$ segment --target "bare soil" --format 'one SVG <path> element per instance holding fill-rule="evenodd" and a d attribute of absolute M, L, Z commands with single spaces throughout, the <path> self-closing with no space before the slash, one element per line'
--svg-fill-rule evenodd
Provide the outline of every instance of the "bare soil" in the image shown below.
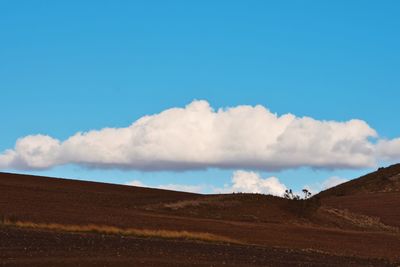
<path fill-rule="evenodd" d="M 384 260 L 337 256 L 311 251 L 304 251 L 288 249 L 238 245 L 216 244 L 189 241 L 125 237 L 109 235 L 63 233 L 44 231 L 29 231 L 21 229 L 5 228 L 0 228 L 0 252 L 1 266 L 56 266 L 180 266 L 314 266 L 396 266 Z"/>
<path fill-rule="evenodd" d="M 400 235 L 397 231 L 400 213 L 400 191 L 387 190 L 388 186 L 384 184 L 385 191 L 375 190 L 358 192 L 350 187 L 348 194 L 337 188 L 317 196 L 309 201 L 291 201 L 280 198 L 255 194 L 203 195 L 145 188 L 4 173 L 0 175 L 0 216 L 7 219 L 41 223 L 54 223 L 80 225 L 92 224 L 141 229 L 170 230 L 209 233 L 242 241 L 245 245 L 221 243 L 207 243 L 194 240 L 177 240 L 154 238 L 144 238 L 88 233 L 75 233 L 0 226 L 0 263 L 5 266 L 137 266 L 243 266 L 400 266 Z M 385 171 L 395 175 L 397 170 Z M 386 177 L 384 181 L 394 182 Z M 370 184 L 364 188 L 374 188 Z"/>

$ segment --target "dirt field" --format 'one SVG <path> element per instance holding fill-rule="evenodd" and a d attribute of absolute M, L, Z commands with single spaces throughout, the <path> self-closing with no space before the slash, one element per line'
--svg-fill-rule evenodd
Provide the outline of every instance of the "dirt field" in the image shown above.
<path fill-rule="evenodd" d="M 30 231 L 8 228 L 0 228 L 0 235 L 7 238 L 0 238 L 0 252 L 1 266 L 244 266 L 372 266 L 396 266 L 383 260 L 373 260 L 335 256 L 309 251 L 301 251 L 253 246 L 214 244 L 200 242 L 175 240 L 135 238 L 109 235 L 62 233 L 43 231 Z"/>
<path fill-rule="evenodd" d="M 400 261 L 400 235 L 398 230 L 400 195 L 397 190 L 387 190 L 387 184 L 384 192 L 357 192 L 353 190 L 348 195 L 334 190 L 322 194 L 311 201 L 292 201 L 270 196 L 254 194 L 206 195 L 70 180 L 9 174 L 0 174 L 0 215 L 3 219 L 45 224 L 82 225 L 92 224 L 128 228 L 155 230 L 185 231 L 192 233 L 208 233 L 237 240 L 244 244 L 213 243 L 196 240 L 182 240 L 152 237 L 147 238 L 96 233 L 82 233 L 23 228 L 1 225 L 0 230 L 0 261 L 3 266 L 114 266 L 118 264 L 125 266 L 182 266 L 364 266 L 397 266 Z M 389 175 L 400 173 L 400 169 L 385 170 Z"/>

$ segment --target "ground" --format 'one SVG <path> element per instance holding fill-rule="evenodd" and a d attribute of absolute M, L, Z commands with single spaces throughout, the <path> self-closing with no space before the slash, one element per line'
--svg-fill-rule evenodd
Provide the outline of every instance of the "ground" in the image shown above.
<path fill-rule="evenodd" d="M 326 191 L 308 201 L 292 201 L 276 197 L 254 194 L 204 195 L 117 185 L 11 174 L 0 174 L 0 214 L 2 221 L 0 228 L 0 264 L 4 266 L 205 266 L 398 266 L 400 261 L 399 207 L 400 201 L 396 175 L 400 173 L 400 167 L 396 165 L 357 180 L 356 186 L 346 185 Z M 203 241 L 196 237 L 170 237 L 171 232 L 180 234 L 184 232 L 196 236 L 212 234 L 214 240 Z M 102 229 L 112 228 L 114 232 L 83 230 L 89 224 Z M 158 234 L 128 234 L 127 228 L 136 231 L 152 231 Z"/>

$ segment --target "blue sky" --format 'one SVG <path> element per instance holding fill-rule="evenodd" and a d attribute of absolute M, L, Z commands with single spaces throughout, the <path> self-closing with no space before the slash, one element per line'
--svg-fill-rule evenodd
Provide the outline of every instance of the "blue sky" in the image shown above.
<path fill-rule="evenodd" d="M 380 138 L 394 139 L 400 136 L 398 121 L 398 102 L 400 98 L 400 22 L 398 1 L 278 1 L 271 3 L 262 1 L 111 1 L 1 1 L 0 6 L 0 96 L 2 107 L 0 114 L 0 151 L 13 148 L 18 138 L 34 134 L 42 134 L 65 140 L 77 132 L 110 127 L 125 127 L 145 115 L 156 114 L 173 107 L 184 107 L 196 99 L 207 100 L 214 109 L 244 105 L 261 105 L 278 114 L 292 113 L 298 117 L 307 116 L 320 120 L 347 121 L 351 119 L 361 119 L 378 132 Z M 228 169 L 190 170 L 183 172 L 110 169 L 93 169 L 71 164 L 44 170 L 19 170 L 11 167 L 5 170 L 116 183 L 125 183 L 136 179 L 149 186 L 169 184 L 206 184 L 220 187 L 229 182 L 235 168 Z M 306 166 L 276 171 L 257 170 L 262 177 L 276 176 L 285 185 L 298 190 L 305 185 L 319 183 L 332 176 L 354 178 L 375 168 L 367 167 L 352 169 L 315 169 Z"/>

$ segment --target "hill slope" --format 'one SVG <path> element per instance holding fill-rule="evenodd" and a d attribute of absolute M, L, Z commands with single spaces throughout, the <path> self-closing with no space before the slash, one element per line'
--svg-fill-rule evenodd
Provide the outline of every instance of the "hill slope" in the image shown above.
<path fill-rule="evenodd" d="M 123 225 L 130 224 L 129 220 L 135 220 L 135 214 L 141 206 L 158 203 L 180 201 L 197 197 L 196 194 L 172 191 L 120 185 L 72 180 L 44 177 L 3 173 L 0 173 L 0 214 L 26 220 L 45 222 L 76 223 L 89 223 L 116 224 Z"/>
<path fill-rule="evenodd" d="M 321 198 L 323 205 L 353 212 L 377 218 L 384 224 L 400 227 L 400 163 L 386 168 L 381 168 L 377 171 L 337 186 L 322 192 L 317 196 Z"/>
<path fill-rule="evenodd" d="M 258 255 L 258 249 L 262 248 L 269 257 L 294 258 L 294 262 L 304 263 L 319 262 L 324 258 L 334 266 L 347 265 L 359 262 L 361 266 L 371 258 L 383 258 L 393 261 L 399 261 L 400 236 L 390 219 L 396 220 L 398 215 L 385 212 L 382 221 L 389 222 L 388 226 L 378 221 L 370 221 L 369 213 L 359 212 L 356 208 L 369 206 L 370 199 L 364 197 L 365 191 L 358 193 L 353 190 L 354 186 L 342 185 L 348 190 L 345 195 L 337 196 L 334 190 L 324 192 L 309 201 L 292 201 L 271 196 L 250 194 L 204 195 L 163 190 L 52 178 L 4 173 L 0 173 L 0 216 L 9 220 L 28 222 L 38 225 L 52 224 L 69 225 L 93 225 L 160 231 L 186 231 L 190 233 L 206 233 L 237 240 L 245 245 L 202 245 L 203 253 L 215 252 L 233 256 L 237 249 L 243 256 L 236 262 L 229 262 L 233 266 L 268 266 L 268 257 L 258 263 L 253 261 L 250 255 Z M 97 251 L 95 246 L 105 247 L 119 255 L 124 255 L 132 260 L 129 255 L 140 257 L 152 257 L 155 252 L 131 251 L 123 245 L 127 238 L 129 246 L 136 247 L 141 241 L 136 237 L 111 236 L 100 234 L 105 242 L 110 242 L 111 247 L 90 242 L 97 242 L 99 234 L 87 233 L 66 233 L 62 231 L 43 229 L 20 228 L 0 224 L 0 246 L 8 249 L 0 251 L 0 259 L 11 257 L 23 258 L 27 262 L 38 261 L 46 255 L 57 255 L 62 258 L 84 257 L 78 252 L 61 254 L 63 245 L 57 244 L 58 240 L 73 240 L 70 247 L 76 247 L 77 251 Z M 184 247 L 193 246 L 182 242 L 199 243 L 195 240 L 177 241 L 160 240 L 156 238 L 147 238 L 147 246 L 156 246 L 160 253 L 160 260 L 166 264 L 180 253 Z M 224 256 L 206 257 L 196 254 L 192 249 L 193 257 L 198 258 L 200 263 L 208 266 L 213 263 L 218 265 L 230 260 Z M 24 239 L 27 244 L 37 244 L 43 253 L 17 254 Z M 381 201 L 389 199 L 388 195 L 398 194 L 397 191 L 370 190 L 370 194 L 385 194 L 384 198 L 376 198 L 378 208 L 382 205 Z M 337 205 L 357 204 L 354 213 L 345 210 Z M 99 253 L 80 260 L 99 259 L 105 252 L 101 248 Z M 392 205 L 400 206 L 400 198 L 392 198 Z M 348 202 L 347 198 L 360 197 L 359 202 Z M 286 266 L 284 262 L 274 264 L 274 266 Z M 387 264 L 383 262 L 370 264 L 377 266 Z M 81 242 L 82 238 L 87 239 L 89 243 Z M 165 266 L 158 261 L 156 265 Z M 13 266 L 20 266 L 20 261 Z"/>
<path fill-rule="evenodd" d="M 380 168 L 376 171 L 366 175 L 321 192 L 319 196 L 323 197 L 334 196 L 343 196 L 360 194 L 377 193 L 388 193 L 386 192 L 400 193 L 400 164 L 396 164 L 385 168 Z"/>

